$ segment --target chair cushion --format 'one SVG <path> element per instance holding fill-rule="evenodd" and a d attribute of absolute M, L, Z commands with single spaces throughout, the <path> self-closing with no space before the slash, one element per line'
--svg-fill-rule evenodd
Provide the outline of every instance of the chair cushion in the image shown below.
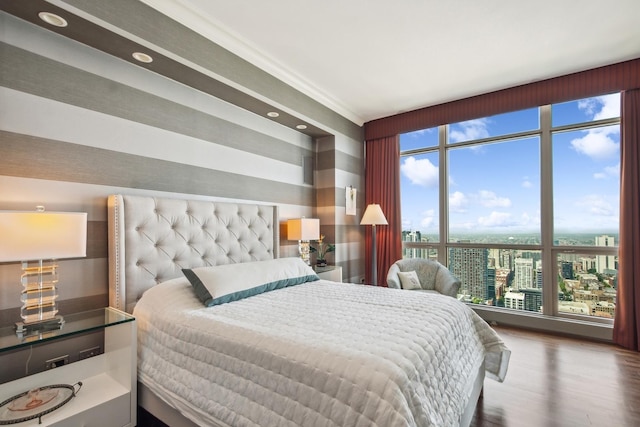
<path fill-rule="evenodd" d="M 402 288 L 408 290 L 421 289 L 421 285 L 416 271 L 397 272 L 399 276 Z"/>

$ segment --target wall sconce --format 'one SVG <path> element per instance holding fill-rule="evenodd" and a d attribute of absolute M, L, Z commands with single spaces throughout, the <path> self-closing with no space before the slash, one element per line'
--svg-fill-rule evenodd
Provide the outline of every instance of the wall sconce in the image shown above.
<path fill-rule="evenodd" d="M 0 262 L 22 261 L 21 283 L 23 287 L 21 294 L 21 322 L 16 322 L 16 333 L 20 336 L 26 333 L 46 329 L 59 329 L 64 323 L 64 319 L 58 315 L 57 302 L 58 292 L 56 287 L 58 280 L 57 259 L 81 257 L 86 256 L 87 225 L 87 213 L 45 212 L 43 207 L 38 207 L 38 211 L 33 212 L 21 211 L 0 211 Z"/>
<path fill-rule="evenodd" d="M 360 223 L 362 225 L 372 225 L 372 244 L 373 248 L 372 253 L 372 281 L 374 286 L 378 286 L 377 277 L 377 261 L 376 256 L 377 252 L 376 247 L 376 225 L 388 225 L 386 218 L 379 204 L 371 204 L 367 206 Z"/>
<path fill-rule="evenodd" d="M 299 248 L 298 246 L 300 257 L 310 266 L 310 240 L 316 240 L 320 238 L 319 225 L 319 219 L 313 218 L 301 218 L 299 219 L 291 219 L 287 221 L 287 236 L 289 240 L 298 240 Z"/>

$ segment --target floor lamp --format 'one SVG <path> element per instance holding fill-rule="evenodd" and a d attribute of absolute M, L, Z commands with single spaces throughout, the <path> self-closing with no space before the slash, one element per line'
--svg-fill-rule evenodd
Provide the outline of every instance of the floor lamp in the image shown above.
<path fill-rule="evenodd" d="M 367 207 L 360 223 L 362 225 L 372 225 L 372 280 L 372 284 L 376 286 L 378 285 L 377 278 L 377 259 L 376 236 L 376 225 L 389 225 L 381 209 L 379 204 L 369 204 Z"/>

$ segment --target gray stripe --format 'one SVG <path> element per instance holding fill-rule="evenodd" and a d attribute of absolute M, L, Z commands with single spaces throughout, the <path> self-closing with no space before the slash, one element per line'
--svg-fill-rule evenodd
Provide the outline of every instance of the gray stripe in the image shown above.
<path fill-rule="evenodd" d="M 363 175 L 363 159 L 361 158 L 355 157 L 337 150 L 333 150 L 331 151 L 320 151 L 317 155 L 317 170 L 329 170 L 334 169 L 346 171 L 358 175 Z"/>
<path fill-rule="evenodd" d="M 317 207 L 346 207 L 345 187 L 329 187 L 316 190 L 316 199 Z M 364 191 L 358 191 L 356 198 L 356 206 L 364 206 Z"/>
<path fill-rule="evenodd" d="M 3 131 L 0 131 L 0 142 L 2 146 L 2 155 L 0 159 L 0 169 L 4 175 L 132 188 L 240 199 L 306 206 L 314 206 L 314 188 L 300 186 L 178 163 L 160 160 L 102 149 Z"/>
<path fill-rule="evenodd" d="M 313 152 L 205 113 L 131 87 L 29 52 L 11 45 L 0 42 L 0 85 L 16 90 L 152 126 L 251 153 L 300 166 L 304 156 L 313 156 Z"/>

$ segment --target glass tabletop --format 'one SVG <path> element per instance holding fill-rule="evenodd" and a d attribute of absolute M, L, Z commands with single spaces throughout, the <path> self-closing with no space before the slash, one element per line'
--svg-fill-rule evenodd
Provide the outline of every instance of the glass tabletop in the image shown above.
<path fill-rule="evenodd" d="M 127 322 L 133 321 L 134 317 L 122 311 L 109 307 L 105 307 L 99 309 L 64 315 L 64 323 L 60 328 L 52 330 L 45 330 L 21 337 L 16 334 L 14 326 L 0 328 L 0 353 L 7 351 L 11 351 L 19 348 L 60 338 L 100 329 Z"/>

